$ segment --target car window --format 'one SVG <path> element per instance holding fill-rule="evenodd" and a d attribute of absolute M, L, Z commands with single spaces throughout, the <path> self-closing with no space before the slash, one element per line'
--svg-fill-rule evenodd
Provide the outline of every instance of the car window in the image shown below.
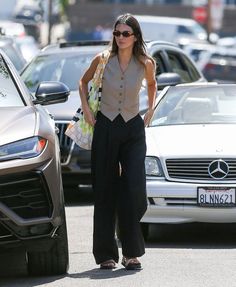
<path fill-rule="evenodd" d="M 156 75 L 160 75 L 162 73 L 168 72 L 167 68 L 163 59 L 163 57 L 161 53 L 162 52 L 156 52 L 158 53 L 154 53 L 153 58 L 155 59 L 156 63 Z"/>
<path fill-rule="evenodd" d="M 181 56 L 181 55 L 178 54 L 171 51 L 167 51 L 167 52 L 169 59 L 170 64 L 172 69 L 172 72 L 176 73 L 180 75 L 183 83 L 193 82 L 192 81 L 192 79 L 187 67 Z"/>
<path fill-rule="evenodd" d="M 192 59 L 196 62 L 200 60 L 201 53 L 205 51 L 202 49 L 196 49 L 192 48 L 194 49 L 190 49 L 189 55 L 190 55 Z M 188 52 L 188 49 L 185 50 Z"/>
<path fill-rule="evenodd" d="M 236 63 L 234 62 L 229 63 L 231 64 L 222 64 L 222 62 L 218 61 L 209 61 L 204 68 L 202 72 L 203 72 L 204 76 L 210 81 L 215 81 L 225 83 L 235 83 L 236 81 L 236 76 L 235 78 L 236 70 Z"/>
<path fill-rule="evenodd" d="M 223 87 L 171 87 L 166 94 L 161 100 L 157 106 L 155 114 L 152 121 L 151 126 L 168 125 L 191 124 L 199 124 L 203 123 L 214 124 L 230 123 L 228 124 L 236 123 L 236 87 L 225 86 Z"/>
<path fill-rule="evenodd" d="M 188 58 L 184 55 L 182 55 L 182 58 L 185 64 L 185 65 L 187 68 L 191 78 L 191 81 L 196 81 L 200 79 L 201 77 L 201 76 L 196 68 Z"/>
<path fill-rule="evenodd" d="M 24 106 L 24 104 L 12 78 L 10 73 L 3 60 L 1 56 L 0 57 L 0 107 L 19 106 Z"/>
<path fill-rule="evenodd" d="M 178 33 L 182 33 L 181 34 L 183 33 L 186 34 L 192 34 L 192 30 L 191 32 L 187 27 L 182 25 L 178 25 L 178 30 L 177 28 Z"/>
<path fill-rule="evenodd" d="M 43 81 L 60 81 L 67 85 L 70 90 L 78 90 L 78 81 L 82 75 L 89 65 L 95 54 L 83 55 L 76 55 L 70 56 L 63 54 L 55 54 L 53 55 L 47 55 L 39 56 L 28 66 L 26 68 L 21 75 L 25 83 L 31 92 L 35 92 L 39 83 Z"/>

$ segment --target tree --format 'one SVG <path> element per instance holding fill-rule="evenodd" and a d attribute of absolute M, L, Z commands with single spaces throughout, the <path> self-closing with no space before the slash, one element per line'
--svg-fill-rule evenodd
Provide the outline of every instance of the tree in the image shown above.
<path fill-rule="evenodd" d="M 59 0 L 62 12 L 63 14 L 65 11 L 65 10 L 69 3 L 69 0 Z"/>

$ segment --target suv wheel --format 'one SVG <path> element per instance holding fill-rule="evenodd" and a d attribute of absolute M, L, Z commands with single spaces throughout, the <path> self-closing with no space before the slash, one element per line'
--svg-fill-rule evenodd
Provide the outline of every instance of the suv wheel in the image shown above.
<path fill-rule="evenodd" d="M 67 230 L 65 216 L 65 210 L 64 215 L 63 224 L 59 228 L 57 232 L 57 237 L 54 241 L 54 243 L 51 249 L 46 251 L 36 252 L 27 252 L 28 262 L 28 271 L 30 275 L 56 275 L 63 274 L 67 272 L 69 263 L 68 246 Z"/>

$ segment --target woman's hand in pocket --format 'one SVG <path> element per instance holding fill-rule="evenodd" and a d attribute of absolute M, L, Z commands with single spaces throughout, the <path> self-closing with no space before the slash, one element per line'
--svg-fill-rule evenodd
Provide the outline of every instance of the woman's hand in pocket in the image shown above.
<path fill-rule="evenodd" d="M 88 105 L 87 107 L 83 108 L 84 116 L 85 121 L 92 126 L 94 126 L 96 122 L 95 118 L 92 112 L 89 107 Z"/>

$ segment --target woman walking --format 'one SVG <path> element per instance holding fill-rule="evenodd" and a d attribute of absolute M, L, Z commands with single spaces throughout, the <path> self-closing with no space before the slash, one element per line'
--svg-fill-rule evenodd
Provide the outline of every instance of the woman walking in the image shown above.
<path fill-rule="evenodd" d="M 93 253 L 97 264 L 103 269 L 110 269 L 115 268 L 119 258 L 118 248 L 115 236 L 116 219 L 118 223 L 123 258 L 121 262 L 127 270 L 141 269 L 141 263 L 137 257 L 141 257 L 145 252 L 144 241 L 140 225 L 140 221 L 146 210 L 147 205 L 146 196 L 145 160 L 146 148 L 144 126 L 148 125 L 153 114 L 157 87 L 155 77 L 155 62 L 146 52 L 145 45 L 139 23 L 131 14 L 125 14 L 118 17 L 114 25 L 113 36 L 109 59 L 104 71 L 102 83 L 102 91 L 100 111 L 95 120 L 89 108 L 87 100 L 88 84 L 92 78 L 101 57 L 100 53 L 93 59 L 90 66 L 81 79 L 79 85 L 80 95 L 85 118 L 87 122 L 94 126 L 94 133 L 92 147 L 92 183 L 95 196 L 94 215 Z M 146 79 L 147 85 L 149 107 L 143 120 L 139 114 L 139 92 L 144 78 Z"/>

